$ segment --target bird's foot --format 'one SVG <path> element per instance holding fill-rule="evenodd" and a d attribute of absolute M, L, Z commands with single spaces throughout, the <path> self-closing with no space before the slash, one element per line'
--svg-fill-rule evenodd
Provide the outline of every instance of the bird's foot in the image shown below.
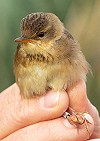
<path fill-rule="evenodd" d="M 88 119 L 87 119 L 85 115 L 89 113 L 85 112 L 77 112 L 73 110 L 70 108 L 72 112 L 71 111 L 71 115 L 69 112 L 64 112 L 63 117 L 67 119 L 71 125 L 75 126 L 77 129 L 78 132 L 79 126 L 84 124 L 85 127 L 89 135 L 90 138 L 90 133 L 88 128 L 88 124 L 91 124 Z"/>

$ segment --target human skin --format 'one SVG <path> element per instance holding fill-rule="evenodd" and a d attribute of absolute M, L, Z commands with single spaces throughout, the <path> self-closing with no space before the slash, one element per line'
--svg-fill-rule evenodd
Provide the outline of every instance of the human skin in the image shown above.
<path fill-rule="evenodd" d="M 100 120 L 97 109 L 91 104 L 87 97 L 86 92 L 86 86 L 84 82 L 85 81 L 78 81 L 78 82 L 68 89 L 67 92 L 63 91 L 64 92 L 55 92 L 51 91 L 46 94 L 45 96 L 38 98 L 28 100 L 22 99 L 19 93 L 19 89 L 17 85 L 15 84 L 14 84 L 0 94 L 0 141 L 34 141 L 45 141 L 43 140 L 53 141 L 57 140 L 58 141 L 83 141 L 88 139 L 89 135 L 86 129 L 84 124 L 77 129 L 77 128 L 70 124 L 67 119 L 64 119 L 64 118 L 60 116 L 67 110 L 69 106 L 74 110 L 82 112 L 87 111 L 89 114 L 86 115 L 86 117 L 91 124 L 88 124 L 88 128 L 90 135 L 91 133 L 90 141 L 100 141 Z"/>

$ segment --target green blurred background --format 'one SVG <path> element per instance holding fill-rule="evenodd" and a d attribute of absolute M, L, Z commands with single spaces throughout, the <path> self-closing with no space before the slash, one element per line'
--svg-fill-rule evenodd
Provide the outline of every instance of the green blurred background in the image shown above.
<path fill-rule="evenodd" d="M 64 23 L 67 29 L 71 32 L 75 39 L 76 39 L 80 42 L 82 50 L 86 57 L 88 61 L 91 65 L 93 73 L 93 78 L 90 74 L 88 77 L 87 86 L 88 96 L 92 103 L 98 108 L 98 109 L 100 113 L 100 59 L 100 7 L 100 0 L 27 0 L 15 0 L 17 1 L 11 0 L 0 0 L 0 91 L 2 91 L 9 86 L 15 82 L 13 72 L 13 59 L 15 50 L 17 45 L 14 41 L 14 39 L 20 35 L 20 27 L 19 29 L 20 20 L 29 13 L 41 11 L 48 12 L 52 12 L 56 14 Z"/>

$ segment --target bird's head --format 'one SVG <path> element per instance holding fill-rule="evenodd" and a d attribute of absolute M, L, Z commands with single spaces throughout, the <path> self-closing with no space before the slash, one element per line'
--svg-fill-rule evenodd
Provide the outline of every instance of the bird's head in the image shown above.
<path fill-rule="evenodd" d="M 32 13 L 28 15 L 24 18 L 22 19 L 21 24 L 21 35 L 20 37 L 15 39 L 16 42 L 24 43 L 31 42 L 39 42 L 39 41 L 43 43 L 49 42 L 50 41 L 59 39 L 61 36 L 64 28 L 62 23 L 57 16 L 51 13 L 46 13 L 39 12 L 35 13 Z"/>

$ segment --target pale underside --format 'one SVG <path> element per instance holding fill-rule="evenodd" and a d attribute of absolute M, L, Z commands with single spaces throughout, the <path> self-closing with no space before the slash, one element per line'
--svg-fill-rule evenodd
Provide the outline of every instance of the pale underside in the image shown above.
<path fill-rule="evenodd" d="M 45 94 L 45 92 L 49 89 L 53 89 L 55 91 L 60 91 L 67 88 L 69 85 L 75 82 L 80 79 L 85 79 L 86 75 L 86 72 L 85 72 L 83 67 L 79 65 L 79 63 L 74 62 L 74 64 L 70 64 L 71 63 L 66 60 L 66 65 L 65 62 L 54 64 L 48 64 L 41 62 L 38 64 L 33 64 L 33 66 L 31 66 L 25 67 L 21 64 L 20 63 L 17 69 L 17 72 L 20 71 L 20 73 L 16 74 L 16 80 L 20 89 L 20 92 L 22 96 L 26 97 L 39 96 Z"/>

